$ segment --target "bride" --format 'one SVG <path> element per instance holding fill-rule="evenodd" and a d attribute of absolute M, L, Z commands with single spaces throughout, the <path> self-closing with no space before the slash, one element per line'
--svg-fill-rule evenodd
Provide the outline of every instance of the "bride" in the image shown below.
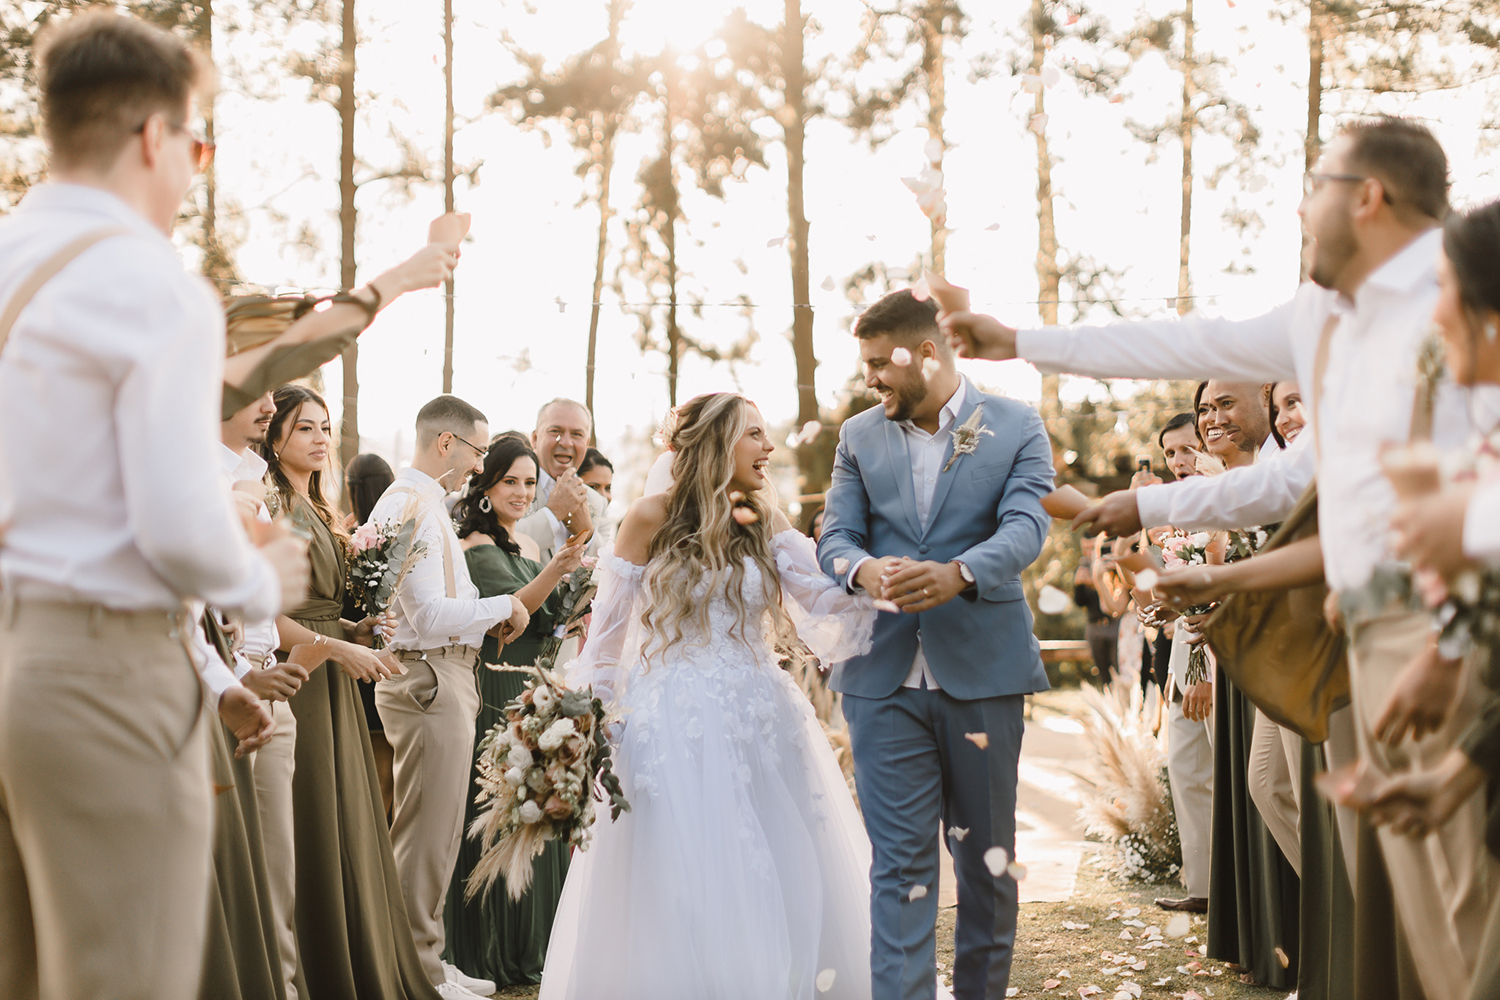
<path fill-rule="evenodd" d="M 601 581 L 588 642 L 568 673 L 571 686 L 589 683 L 622 722 L 615 764 L 633 811 L 596 823 L 591 849 L 576 856 L 559 904 L 541 987 L 541 1000 L 657 1000 L 692 997 L 716 1000 L 867 1000 L 870 992 L 869 843 L 847 787 L 811 706 L 778 661 L 810 649 L 827 663 L 868 649 L 874 614 L 869 598 L 850 596 L 819 571 L 810 539 L 795 531 L 774 503 L 764 469 L 774 447 L 758 409 L 739 394 L 701 395 L 677 409 L 669 438 L 674 486 L 633 504 L 597 569 Z"/>

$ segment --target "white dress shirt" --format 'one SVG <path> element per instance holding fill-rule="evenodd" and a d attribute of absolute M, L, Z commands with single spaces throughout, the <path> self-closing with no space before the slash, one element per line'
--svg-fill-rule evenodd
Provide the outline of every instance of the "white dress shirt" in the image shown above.
<path fill-rule="evenodd" d="M 1363 586 L 1377 564 L 1392 558 L 1389 525 L 1396 494 L 1382 473 L 1378 458 L 1385 445 L 1407 443 L 1417 376 L 1416 361 L 1438 293 L 1436 265 L 1442 234 L 1435 229 L 1417 238 L 1368 276 L 1352 301 L 1308 281 L 1291 301 L 1254 320 L 1232 321 L 1190 316 L 1181 320 L 1125 323 L 1103 328 L 1023 330 L 1018 333 L 1018 353 L 1044 371 L 1108 377 L 1197 379 L 1205 376 L 1236 381 L 1298 380 L 1308 410 L 1307 444 L 1318 444 L 1319 522 L 1327 581 L 1336 591 Z M 1468 436 L 1469 420 L 1462 394 L 1449 382 L 1438 387 L 1432 437 L 1438 447 L 1456 447 Z M 1335 313 L 1342 319 L 1331 338 L 1326 377 L 1320 392 L 1313 384 L 1316 348 L 1326 321 Z"/>
<path fill-rule="evenodd" d="M 281 645 L 275 617 L 267 619 L 243 622 L 243 638 L 240 648 L 235 651 L 235 675 L 241 679 L 250 668 L 260 669 L 275 664 L 275 652 Z M 245 481 L 262 482 L 268 469 L 266 462 L 252 447 L 238 453 L 220 443 L 220 461 L 221 477 L 226 489 L 232 489 L 234 483 Z M 260 502 L 255 516 L 262 523 L 271 523 L 271 517 L 265 503 Z"/>
<path fill-rule="evenodd" d="M 1218 476 L 1190 476 L 1175 482 L 1142 487 L 1134 491 L 1143 527 L 1173 526 L 1189 530 L 1224 530 L 1271 524 L 1284 520 L 1315 475 L 1317 458 L 1310 434 L 1304 432 L 1284 450 L 1269 436 L 1252 465 L 1231 469 Z"/>
<path fill-rule="evenodd" d="M 170 241 L 114 195 L 89 187 L 48 183 L 32 187 L 16 210 L 0 222 L 0 302 L 7 301 L 27 276 L 64 245 L 91 231 L 120 226 L 130 231 L 93 245 L 46 284 L 20 313 L 0 360 L 0 524 L 8 524 L 0 570 L 6 590 L 33 598 L 96 603 L 118 610 L 177 609 L 196 598 L 259 618 L 278 610 L 281 586 L 272 567 L 250 546 L 215 475 L 224 346 L 224 307 L 206 280 L 188 275 Z"/>
<path fill-rule="evenodd" d="M 542 546 L 544 559 L 564 547 L 571 532 L 546 505 L 557 481 L 539 466 L 536 495 L 529 513 L 518 522 L 517 529 L 533 537 Z M 594 532 L 586 548 L 586 554 L 595 555 L 613 539 L 615 527 L 607 515 L 608 501 L 591 487 L 586 487 L 585 501 L 588 506 Z M 542 545 L 543 538 L 537 522 L 545 524 L 550 529 L 551 547 Z"/>
<path fill-rule="evenodd" d="M 961 374 L 959 385 L 940 411 L 938 429 L 931 435 L 910 420 L 899 421 L 898 425 L 905 436 L 911 461 L 914 493 L 920 526 L 925 529 L 929 521 L 938 477 L 941 473 L 960 405 L 965 397 L 967 382 Z M 912 666 L 902 687 L 942 690 L 932 673 L 922 648 L 919 630 L 917 647 Z M 861 565 L 872 557 L 867 556 L 855 562 L 845 579 L 853 581 Z"/>
<path fill-rule="evenodd" d="M 512 599 L 508 594 L 481 598 L 471 579 L 460 543 L 443 502 L 446 491 L 431 476 L 409 467 L 402 470 L 371 511 L 371 523 L 398 523 L 414 497 L 401 488 L 415 489 L 417 503 L 413 516 L 419 521 L 412 540 L 426 543 L 426 549 L 402 582 L 390 606 L 398 622 L 389 646 L 399 650 L 430 650 L 457 643 L 479 647 L 487 630 L 512 615 Z M 445 546 L 454 573 L 455 597 L 447 597 L 444 564 Z"/>

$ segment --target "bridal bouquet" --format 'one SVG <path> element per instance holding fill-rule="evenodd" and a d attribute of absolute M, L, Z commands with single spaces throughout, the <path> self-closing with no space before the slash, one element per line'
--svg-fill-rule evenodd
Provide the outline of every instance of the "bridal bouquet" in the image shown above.
<path fill-rule="evenodd" d="M 348 549 L 347 587 L 365 616 L 380 616 L 386 613 L 396 589 L 411 567 L 426 552 L 426 542 L 411 540 L 417 524 L 414 518 L 397 525 L 367 523 L 357 529 L 350 538 Z M 374 649 L 384 648 L 385 640 L 377 629 L 374 639 Z"/>
<path fill-rule="evenodd" d="M 1164 566 L 1169 569 L 1208 565 L 1221 560 L 1211 558 L 1211 551 L 1219 548 L 1213 535 L 1208 532 L 1190 533 L 1175 531 L 1160 540 L 1161 553 Z M 1201 641 L 1191 647 L 1185 680 L 1190 685 L 1207 680 L 1207 650 Z M 1213 604 L 1191 606 L 1182 612 L 1184 617 L 1205 614 L 1212 610 Z"/>
<path fill-rule="evenodd" d="M 533 861 L 549 841 L 560 839 L 583 850 L 588 846 L 595 817 L 594 797 L 608 795 L 612 820 L 631 808 L 612 769 L 603 703 L 588 689 L 570 690 L 553 670 L 541 666 L 498 668 L 532 674 L 522 695 L 506 706 L 504 718 L 485 735 L 478 747 L 479 814 L 469 828 L 469 837 L 481 839 L 483 853 L 468 879 L 465 898 L 473 898 L 503 875 L 510 898 L 519 899 L 532 882 Z"/>

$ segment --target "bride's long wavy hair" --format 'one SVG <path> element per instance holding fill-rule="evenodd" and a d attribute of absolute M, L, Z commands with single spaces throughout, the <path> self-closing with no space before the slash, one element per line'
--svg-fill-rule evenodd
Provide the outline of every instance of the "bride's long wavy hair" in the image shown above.
<path fill-rule="evenodd" d="M 644 580 L 643 653 L 647 657 L 685 640 L 688 631 L 706 637 L 709 629 L 708 605 L 697 585 L 705 583 L 710 595 L 723 584 L 727 601 L 737 614 L 731 632 L 751 644 L 764 635 L 767 623 L 773 644 L 783 651 L 797 648 L 795 628 L 782 605 L 780 581 L 771 547 L 773 508 L 762 492 L 751 492 L 738 501 L 730 497 L 735 447 L 749 425 L 752 402 L 737 393 L 716 393 L 697 396 L 672 412 L 663 436 L 675 457 L 672 468 L 675 483 L 666 496 L 667 518 L 650 543 Z M 745 558 L 753 560 L 760 571 L 770 621 L 753 620 L 744 599 Z M 734 516 L 735 506 L 749 508 L 756 518 L 743 525 Z"/>

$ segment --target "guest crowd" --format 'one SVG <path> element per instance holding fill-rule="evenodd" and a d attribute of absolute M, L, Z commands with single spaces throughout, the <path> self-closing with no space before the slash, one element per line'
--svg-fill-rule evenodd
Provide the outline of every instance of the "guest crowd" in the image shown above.
<path fill-rule="evenodd" d="M 168 237 L 192 179 L 214 153 L 188 126 L 210 69 L 175 37 L 124 17 L 85 13 L 52 27 L 38 56 L 40 96 L 52 172 L 0 226 L 0 994 L 16 998 L 464 998 L 539 979 L 569 853 L 555 843 L 537 859 L 532 889 L 514 902 L 501 890 L 468 901 L 476 743 L 522 690 L 522 675 L 484 667 L 535 663 L 561 622 L 559 587 L 609 540 L 613 466 L 595 449 L 589 409 L 565 398 L 544 405 L 530 431 L 492 434 L 486 413 L 448 394 L 417 411 L 415 458 L 397 473 L 376 455 L 360 455 L 334 480 L 329 406 L 298 380 L 338 353 L 395 297 L 444 282 L 458 263 L 468 219 L 444 215 L 410 259 L 313 310 L 290 306 L 269 336 L 262 321 L 286 304 L 220 300 L 184 271 Z M 1300 206 L 1309 279 L 1290 302 L 1252 321 L 1184 320 L 1019 332 L 948 303 L 939 321 L 961 354 L 1101 377 L 1200 378 L 1193 409 L 1162 422 L 1157 439 L 1169 483 L 1142 469 L 1130 490 L 1091 502 L 1055 493 L 1049 512 L 1104 531 L 1074 582 L 1103 680 L 1133 661 L 1161 691 L 1186 895 L 1158 905 L 1208 915 L 1208 954 L 1238 965 L 1246 979 L 1320 998 L 1500 996 L 1499 828 L 1491 783 L 1500 773 L 1500 713 L 1489 652 L 1499 635 L 1500 591 L 1487 568 L 1500 554 L 1500 393 L 1500 203 L 1450 213 L 1446 156 L 1426 127 L 1388 118 L 1348 124 L 1326 148 Z M 1264 622 L 1231 647 L 1220 621 L 1253 594 L 1317 594 L 1309 613 L 1342 656 L 1326 685 L 1250 683 L 1296 658 Z M 410 521 L 419 551 L 383 613 L 367 614 L 346 584 L 360 532 Z M 1151 554 L 1201 536 L 1202 561 L 1163 570 Z"/>

